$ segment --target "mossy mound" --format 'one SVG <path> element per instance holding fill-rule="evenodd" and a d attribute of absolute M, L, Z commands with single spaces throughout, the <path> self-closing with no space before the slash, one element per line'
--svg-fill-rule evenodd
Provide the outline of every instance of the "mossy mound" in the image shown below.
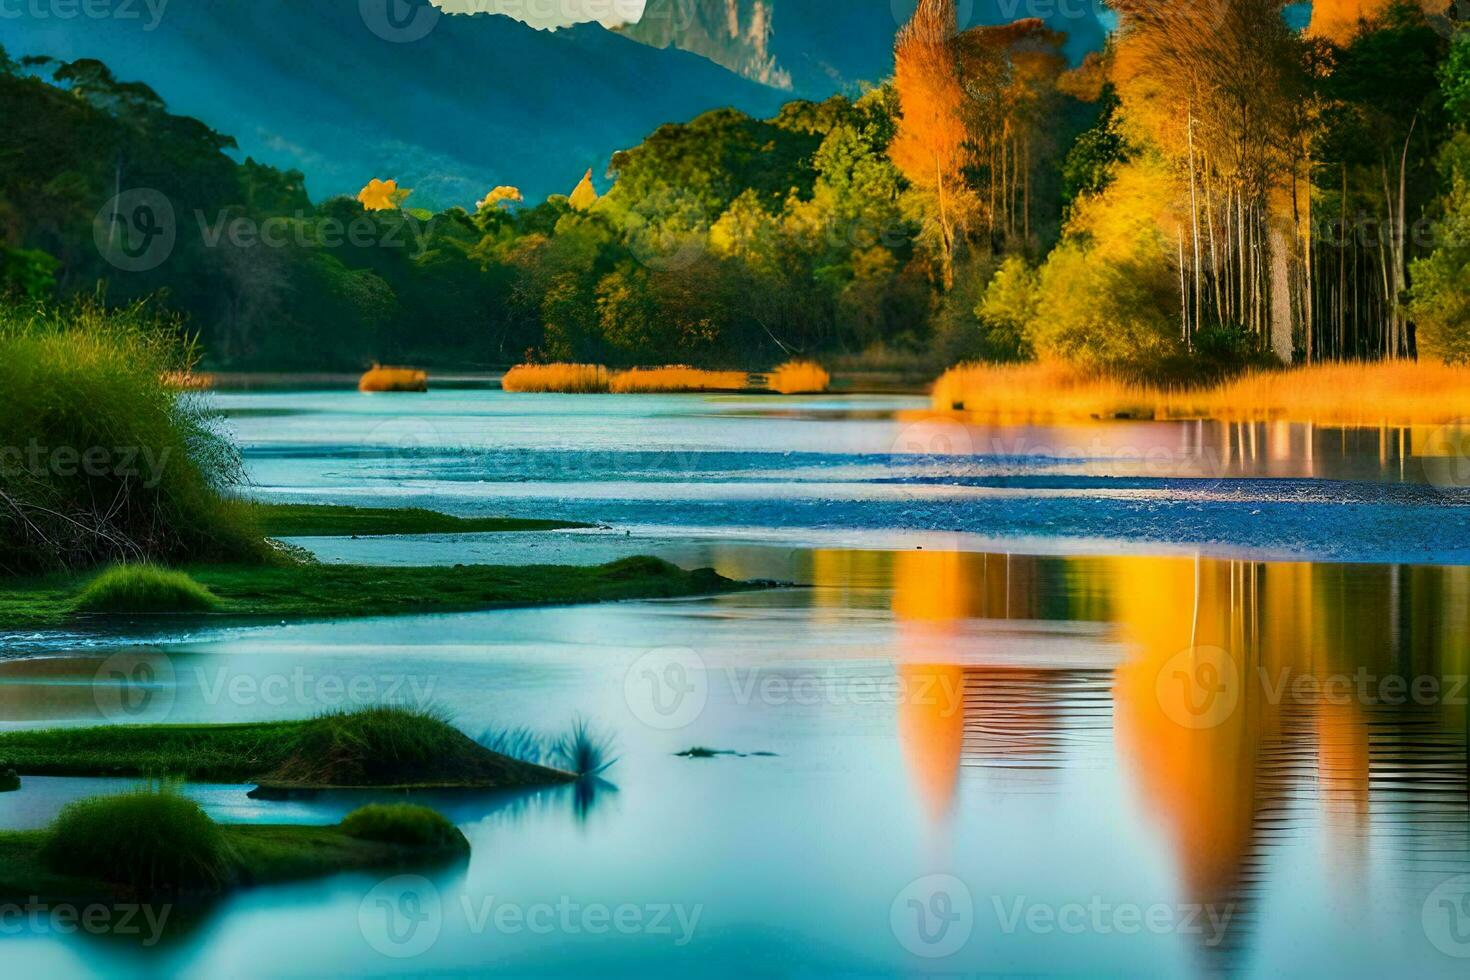
<path fill-rule="evenodd" d="M 257 779 L 263 787 L 493 786 L 500 787 L 544 785 L 572 778 L 568 774 L 518 761 L 488 750 L 432 712 L 398 707 L 383 707 L 326 715 L 303 724 L 294 732 L 281 763 Z"/>
<path fill-rule="evenodd" d="M 121 795 L 88 799 L 67 805 L 56 819 L 40 856 L 56 872 L 98 879 L 147 894 L 220 891 L 231 878 L 231 855 L 222 832 L 196 803 L 168 790 L 145 789 Z"/>
<path fill-rule="evenodd" d="M 149 564 L 111 566 L 88 583 L 74 601 L 73 610 L 85 613 L 140 614 L 144 615 L 211 611 L 219 607 L 218 599 L 206 588 L 184 573 L 165 569 Z"/>
<path fill-rule="evenodd" d="M 406 804 L 370 804 L 353 811 L 340 824 L 341 830 L 348 836 L 363 840 L 417 847 L 436 848 L 451 848 L 463 843 L 467 850 L 468 846 L 458 828 L 437 811 L 421 806 Z"/>

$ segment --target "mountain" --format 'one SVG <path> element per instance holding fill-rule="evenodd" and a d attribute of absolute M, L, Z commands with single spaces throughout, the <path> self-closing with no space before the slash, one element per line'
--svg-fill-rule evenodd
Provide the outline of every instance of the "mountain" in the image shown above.
<path fill-rule="evenodd" d="M 515 184 L 532 200 L 569 191 L 589 167 L 602 174 L 613 151 L 635 145 L 662 123 L 686 120 L 712 108 L 730 105 L 759 116 L 773 115 L 787 96 L 777 89 L 744 79 L 692 53 L 648 47 L 593 23 L 546 32 L 497 14 L 447 15 L 422 0 L 304 0 L 170 0 L 156 21 L 138 4 L 139 18 L 58 18 L 28 15 L 0 18 L 0 43 L 15 57 L 100 58 L 122 79 L 145 81 L 177 112 L 196 117 L 239 140 L 241 155 L 305 172 L 313 199 L 357 191 L 373 177 L 392 178 L 415 190 L 410 205 L 431 208 L 472 203 L 496 185 Z"/>
<path fill-rule="evenodd" d="M 917 0 L 648 0 L 640 21 L 616 29 L 626 36 L 658 48 L 672 47 L 698 54 L 748 79 L 810 98 L 819 98 L 886 77 L 891 72 L 893 40 L 900 25 L 911 16 Z M 1067 52 L 1074 62 L 1103 45 L 1105 13 L 1099 0 L 1061 0 L 1039 4 L 1024 0 L 961 0 L 956 4 L 959 27 L 1006 23 L 1029 16 L 1042 17 L 1051 28 L 1068 32 Z"/>

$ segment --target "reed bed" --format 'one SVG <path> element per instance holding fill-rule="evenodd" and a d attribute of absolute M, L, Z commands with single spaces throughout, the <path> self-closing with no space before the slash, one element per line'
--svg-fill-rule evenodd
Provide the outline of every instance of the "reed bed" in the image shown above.
<path fill-rule="evenodd" d="M 748 387 L 749 374 L 738 371 L 710 371 L 681 366 L 656 368 L 637 368 L 616 373 L 611 377 L 610 390 L 614 393 L 660 393 L 742 391 Z"/>
<path fill-rule="evenodd" d="M 422 370 L 374 365 L 374 367 L 364 374 L 359 381 L 359 392 L 401 392 L 420 393 L 428 391 L 428 374 Z"/>
<path fill-rule="evenodd" d="M 1214 419 L 1238 421 L 1279 420 L 1339 425 L 1438 424 L 1470 418 L 1470 368 L 1430 362 L 1395 361 L 1371 363 L 1358 362 L 1250 372 L 1217 385 L 1168 387 L 1130 383 L 1090 376 L 1058 364 L 1005 365 L 967 364 L 949 370 L 933 385 L 932 404 L 937 411 L 960 411 L 997 420 L 1026 421 L 1133 418 L 1138 419 Z"/>
<path fill-rule="evenodd" d="M 522 393 L 606 393 L 610 390 L 611 376 L 607 369 L 599 365 L 557 363 L 542 365 L 525 364 L 514 367 L 503 376 L 502 385 L 504 391 Z"/>
<path fill-rule="evenodd" d="M 711 371 L 682 366 L 671 366 L 612 371 L 600 365 L 573 364 L 519 365 L 507 372 L 502 381 L 503 388 L 510 392 L 619 393 L 739 392 L 759 389 L 784 394 L 821 393 L 828 389 L 830 377 L 824 369 L 812 362 L 790 362 L 764 375 L 764 383 L 752 383 L 751 375 L 741 371 Z"/>
<path fill-rule="evenodd" d="M 826 392 L 830 385 L 830 374 L 818 364 L 808 361 L 793 361 L 782 365 L 771 372 L 768 377 L 768 384 L 770 389 L 780 394 L 809 394 Z"/>

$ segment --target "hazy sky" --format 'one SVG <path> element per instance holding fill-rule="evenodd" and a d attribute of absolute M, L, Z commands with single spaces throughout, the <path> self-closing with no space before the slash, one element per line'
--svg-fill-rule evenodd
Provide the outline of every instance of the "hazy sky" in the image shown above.
<path fill-rule="evenodd" d="M 578 23 L 594 21 L 610 26 L 638 21 L 642 14 L 646 0 L 432 0 L 436 5 L 448 12 L 455 13 L 487 12 L 507 15 L 537 28 L 554 28 Z"/>

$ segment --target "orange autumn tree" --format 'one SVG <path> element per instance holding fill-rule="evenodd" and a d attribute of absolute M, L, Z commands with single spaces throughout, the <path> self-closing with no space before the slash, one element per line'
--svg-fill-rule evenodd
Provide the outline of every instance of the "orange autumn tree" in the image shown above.
<path fill-rule="evenodd" d="M 894 165 L 903 173 L 923 202 L 925 232 L 938 248 L 944 289 L 953 287 L 955 254 L 961 234 L 975 203 L 965 184 L 962 173 L 972 158 L 965 121 L 965 101 L 953 0 L 920 0 L 912 19 L 897 33 L 894 82 L 898 93 L 901 113 L 889 152 Z"/>

